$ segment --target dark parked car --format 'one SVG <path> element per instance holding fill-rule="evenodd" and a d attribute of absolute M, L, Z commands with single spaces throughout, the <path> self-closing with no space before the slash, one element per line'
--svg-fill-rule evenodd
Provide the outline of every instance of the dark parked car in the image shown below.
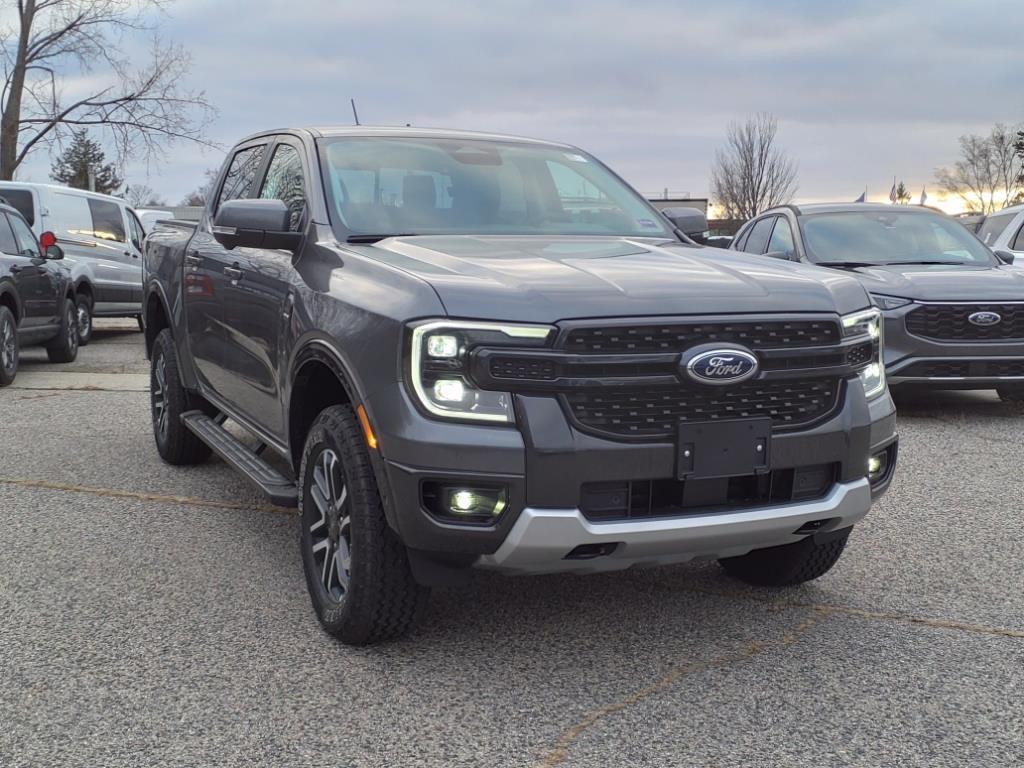
<path fill-rule="evenodd" d="M 758 585 L 791 585 L 821 576 L 837 561 L 852 529 L 890 482 L 896 459 L 895 411 L 880 369 L 879 314 L 856 279 L 724 251 L 713 261 L 595 158 L 572 146 L 475 133 L 355 127 L 261 132 L 231 150 L 199 224 L 158 223 L 145 244 L 146 340 L 152 367 L 152 421 L 158 453 L 171 464 L 195 464 L 214 451 L 266 492 L 272 502 L 301 508 L 300 549 L 313 605 L 322 626 L 348 643 L 367 643 L 403 633 L 424 607 L 428 586 L 462 580 L 473 567 L 515 574 L 611 570 L 716 557 L 729 573 Z M 223 425 L 227 419 L 254 438 L 245 443 Z"/>
<path fill-rule="evenodd" d="M 994 254 L 954 219 L 927 208 L 855 203 L 787 206 L 771 210 L 745 224 L 732 245 L 737 249 L 827 267 L 855 276 L 870 293 L 885 317 L 885 364 L 890 386 L 911 385 L 950 389 L 996 389 L 1005 400 L 1024 400 L 1024 271 L 1012 266 L 1013 254 L 1001 250 Z"/>
<path fill-rule="evenodd" d="M 19 212 L 0 199 L 0 387 L 11 385 L 16 377 L 21 346 L 46 345 L 48 357 L 52 362 L 69 363 L 77 357 L 78 343 L 75 296 L 69 271 L 60 264 L 64 254 L 59 246 L 53 245 L 44 252 L 32 231 Z"/>

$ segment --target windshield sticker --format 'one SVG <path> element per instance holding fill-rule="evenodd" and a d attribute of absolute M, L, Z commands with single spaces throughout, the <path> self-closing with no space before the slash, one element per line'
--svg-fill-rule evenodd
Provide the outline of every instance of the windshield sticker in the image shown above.
<path fill-rule="evenodd" d="M 654 220 L 648 219 L 638 219 L 637 221 L 640 226 L 644 228 L 653 229 L 658 228 L 657 224 Z"/>
<path fill-rule="evenodd" d="M 586 163 L 587 159 L 583 156 L 578 154 L 569 153 L 565 153 L 565 157 L 569 160 L 575 162 Z"/>

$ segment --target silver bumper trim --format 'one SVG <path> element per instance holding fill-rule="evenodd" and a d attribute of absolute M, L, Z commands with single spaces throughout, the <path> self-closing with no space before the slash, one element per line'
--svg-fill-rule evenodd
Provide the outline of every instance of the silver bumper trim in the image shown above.
<path fill-rule="evenodd" d="M 766 507 L 751 510 L 698 513 L 680 517 L 610 523 L 592 523 L 577 509 L 524 509 L 506 539 L 494 554 L 481 556 L 475 566 L 511 574 L 534 574 L 564 572 L 597 572 L 623 569 L 635 566 L 661 565 L 697 559 L 714 559 L 744 554 L 754 549 L 793 543 L 805 537 L 794 532 L 808 522 L 826 519 L 833 520 L 822 531 L 847 527 L 863 519 L 872 504 L 869 482 L 865 479 L 836 485 L 826 498 L 814 501 Z M 580 544 L 618 543 L 612 554 L 587 560 L 566 560 L 565 556 Z"/>

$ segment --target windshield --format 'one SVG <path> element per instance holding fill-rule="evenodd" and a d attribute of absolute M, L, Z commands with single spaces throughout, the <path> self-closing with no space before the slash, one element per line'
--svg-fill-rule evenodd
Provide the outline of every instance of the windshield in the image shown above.
<path fill-rule="evenodd" d="M 959 223 L 940 215 L 918 211 L 873 211 L 812 214 L 801 217 L 801 229 L 806 250 L 811 261 L 822 264 L 837 263 L 892 264 L 936 263 L 947 264 L 988 265 L 995 263 L 990 251 Z"/>
<path fill-rule="evenodd" d="M 341 238 L 363 235 L 420 234 L 607 235 L 642 237 L 673 237 L 667 224 L 642 198 L 595 159 L 576 150 L 524 143 L 457 139 L 366 137 L 350 137 L 320 141 L 320 152 L 331 215 Z"/>

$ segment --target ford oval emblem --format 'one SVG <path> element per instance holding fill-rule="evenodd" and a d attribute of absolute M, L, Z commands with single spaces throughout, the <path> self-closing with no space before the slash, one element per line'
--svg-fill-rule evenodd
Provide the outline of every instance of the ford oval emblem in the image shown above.
<path fill-rule="evenodd" d="M 995 312 L 989 311 L 981 311 L 970 314 L 967 318 L 969 322 L 977 326 L 985 327 L 997 325 L 1002 319 L 1001 315 Z"/>
<path fill-rule="evenodd" d="M 744 350 L 732 348 L 706 350 L 691 357 L 686 364 L 686 371 L 691 378 L 703 384 L 720 385 L 736 384 L 754 376 L 758 370 L 758 360 L 753 354 Z"/>

